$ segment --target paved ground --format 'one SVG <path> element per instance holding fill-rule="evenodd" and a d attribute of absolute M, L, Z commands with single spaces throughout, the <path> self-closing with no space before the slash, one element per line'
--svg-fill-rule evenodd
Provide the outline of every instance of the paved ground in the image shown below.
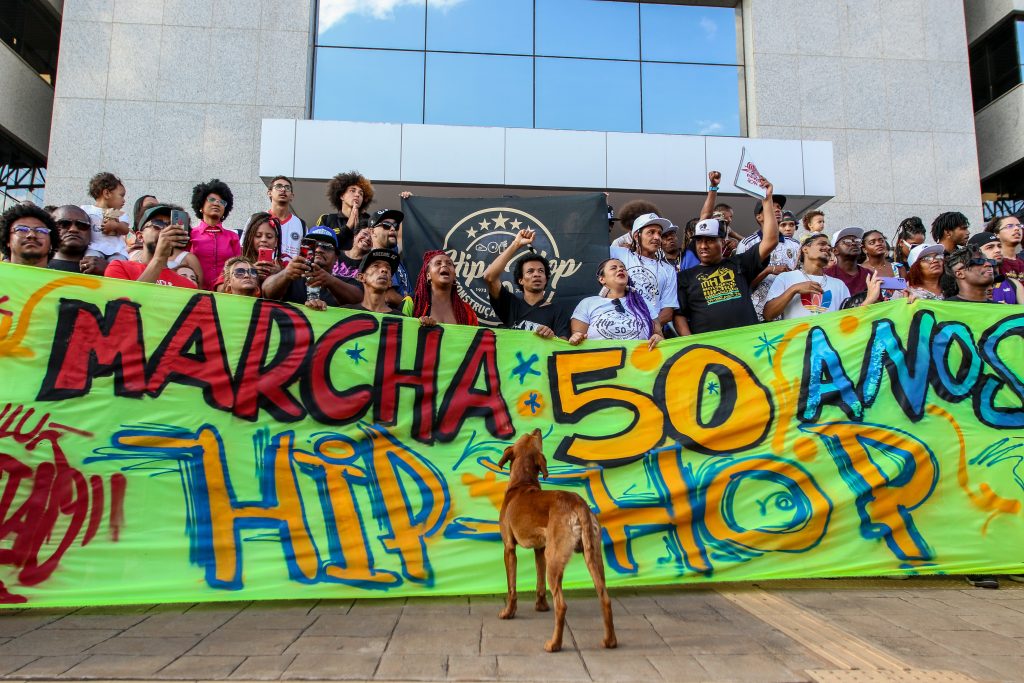
<path fill-rule="evenodd" d="M 519 617 L 511 621 L 499 621 L 500 596 L 436 599 L 361 600 L 157 605 L 69 610 L 21 610 L 0 612 L 0 676 L 4 681 L 42 679 L 314 680 L 541 681 L 1005 681 L 1024 680 L 1024 585 L 1006 582 L 1000 591 L 975 589 L 952 577 L 903 580 L 824 580 L 721 585 L 715 589 L 689 587 L 612 591 L 619 649 L 612 651 L 600 649 L 600 618 L 596 600 L 587 592 L 570 594 L 565 651 L 553 655 L 541 651 L 552 625 L 551 613 L 536 613 L 521 597 Z"/>

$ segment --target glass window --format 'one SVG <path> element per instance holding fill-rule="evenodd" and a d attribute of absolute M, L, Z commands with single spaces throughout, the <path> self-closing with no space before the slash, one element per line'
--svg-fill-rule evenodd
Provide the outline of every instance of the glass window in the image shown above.
<path fill-rule="evenodd" d="M 429 0 L 427 16 L 427 50 L 532 55 L 533 51 L 533 0 Z"/>
<path fill-rule="evenodd" d="M 542 128 L 630 132 L 640 132 L 640 62 L 548 58 L 536 58 L 536 108 L 535 127 Z"/>
<path fill-rule="evenodd" d="M 60 31 L 60 21 L 55 15 L 35 3 L 24 0 L 9 0 L 3 4 L 3 10 L 0 14 L 0 40 L 24 60 L 47 83 L 54 85 L 57 66 L 58 50 Z"/>
<path fill-rule="evenodd" d="M 318 48 L 314 85 L 314 103 L 313 118 L 319 119 L 399 123 L 422 123 L 424 54 L 420 52 L 334 48 Z"/>
<path fill-rule="evenodd" d="M 348 0 L 320 0 L 319 5 L 317 31 L 317 45 L 409 49 L 424 49 L 425 0 L 404 0 L 400 2 L 352 2 Z"/>
<path fill-rule="evenodd" d="M 1018 43 L 1019 32 L 1016 19 L 1011 17 L 969 48 L 969 61 L 974 109 L 978 110 L 1007 92 L 1021 82 L 1021 70 Z"/>
<path fill-rule="evenodd" d="M 734 136 L 740 135 L 739 109 L 739 82 L 741 67 L 685 64 L 643 63 L 643 131 L 649 133 L 665 133 Z"/>
<path fill-rule="evenodd" d="M 736 9 L 725 8 L 642 3 L 640 7 L 642 60 L 720 64 L 738 64 L 738 45 L 736 37 Z"/>
<path fill-rule="evenodd" d="M 602 0 L 537 0 L 536 11 L 537 54 L 548 56 L 583 57 L 635 60 L 640 58 L 639 35 L 635 29 L 639 24 L 637 3 L 613 2 Z"/>
<path fill-rule="evenodd" d="M 436 53 L 427 53 L 425 109 L 425 123 L 459 125 L 514 127 L 531 127 L 533 123 L 533 66 L 531 57 Z"/>

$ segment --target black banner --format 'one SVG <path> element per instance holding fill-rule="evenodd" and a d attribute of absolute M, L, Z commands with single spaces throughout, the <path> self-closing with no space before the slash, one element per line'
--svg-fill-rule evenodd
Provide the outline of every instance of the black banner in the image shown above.
<path fill-rule="evenodd" d="M 414 281 L 422 265 L 423 253 L 433 249 L 444 249 L 454 261 L 459 291 L 476 312 L 482 324 L 497 325 L 498 321 L 490 305 L 486 286 L 482 278 L 484 270 L 512 241 L 519 230 L 529 228 L 536 230 L 533 248 L 548 259 L 551 271 L 548 297 L 571 308 L 583 297 L 598 293 L 599 287 L 595 275 L 596 266 L 608 256 L 607 198 L 601 192 L 574 195 L 528 198 L 439 198 L 414 196 L 401 202 L 405 216 L 403 230 L 403 261 Z M 502 277 L 505 286 L 518 293 L 512 276 L 517 258 L 529 252 L 524 247 L 512 260 Z"/>

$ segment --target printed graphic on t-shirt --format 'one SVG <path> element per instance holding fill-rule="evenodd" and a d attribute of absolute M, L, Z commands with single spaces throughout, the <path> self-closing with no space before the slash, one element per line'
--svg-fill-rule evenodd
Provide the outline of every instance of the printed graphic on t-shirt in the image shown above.
<path fill-rule="evenodd" d="M 729 301 L 740 297 L 741 293 L 737 285 L 735 271 L 729 268 L 722 267 L 709 274 L 700 274 L 696 276 L 700 285 L 703 296 L 708 305 Z"/>
<path fill-rule="evenodd" d="M 617 306 L 600 314 L 589 323 L 591 327 L 595 328 L 597 335 L 590 336 L 598 336 L 608 339 L 635 339 L 645 337 L 644 332 L 641 326 L 641 321 L 636 316 L 622 308 Z"/>
<path fill-rule="evenodd" d="M 639 294 L 647 301 L 657 303 L 659 298 L 659 291 L 657 277 L 652 271 L 642 265 L 635 265 L 627 269 L 627 272 Z"/>
<path fill-rule="evenodd" d="M 826 290 L 822 293 L 801 293 L 801 303 L 805 309 L 815 314 L 828 312 L 831 310 L 832 294 L 831 290 Z"/>

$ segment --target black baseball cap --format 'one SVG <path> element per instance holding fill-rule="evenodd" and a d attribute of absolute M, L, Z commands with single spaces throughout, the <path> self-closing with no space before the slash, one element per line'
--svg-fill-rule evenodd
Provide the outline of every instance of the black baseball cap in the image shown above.
<path fill-rule="evenodd" d="M 784 195 L 778 194 L 773 194 L 773 202 L 779 205 L 780 209 L 785 207 L 788 198 Z M 756 216 L 762 213 L 763 206 L 761 201 L 756 201 L 755 205 L 754 214 Z"/>
<path fill-rule="evenodd" d="M 140 229 L 154 216 L 161 215 L 165 215 L 170 216 L 172 210 L 179 210 L 179 207 L 166 204 L 157 204 L 147 209 L 142 215 L 138 225 Z"/>
<path fill-rule="evenodd" d="M 371 216 L 368 224 L 371 228 L 375 227 L 384 220 L 391 219 L 400 224 L 403 222 L 404 218 L 403 212 L 393 209 L 380 209 Z"/>
<path fill-rule="evenodd" d="M 362 259 L 359 266 L 359 271 L 363 272 L 373 263 L 377 261 L 386 261 L 388 264 L 393 275 L 397 270 L 399 265 L 399 257 L 397 253 L 389 249 L 371 249 Z"/>
<path fill-rule="evenodd" d="M 993 242 L 999 242 L 999 238 L 996 234 L 987 232 L 981 232 L 969 237 L 968 244 L 979 248 Z"/>

